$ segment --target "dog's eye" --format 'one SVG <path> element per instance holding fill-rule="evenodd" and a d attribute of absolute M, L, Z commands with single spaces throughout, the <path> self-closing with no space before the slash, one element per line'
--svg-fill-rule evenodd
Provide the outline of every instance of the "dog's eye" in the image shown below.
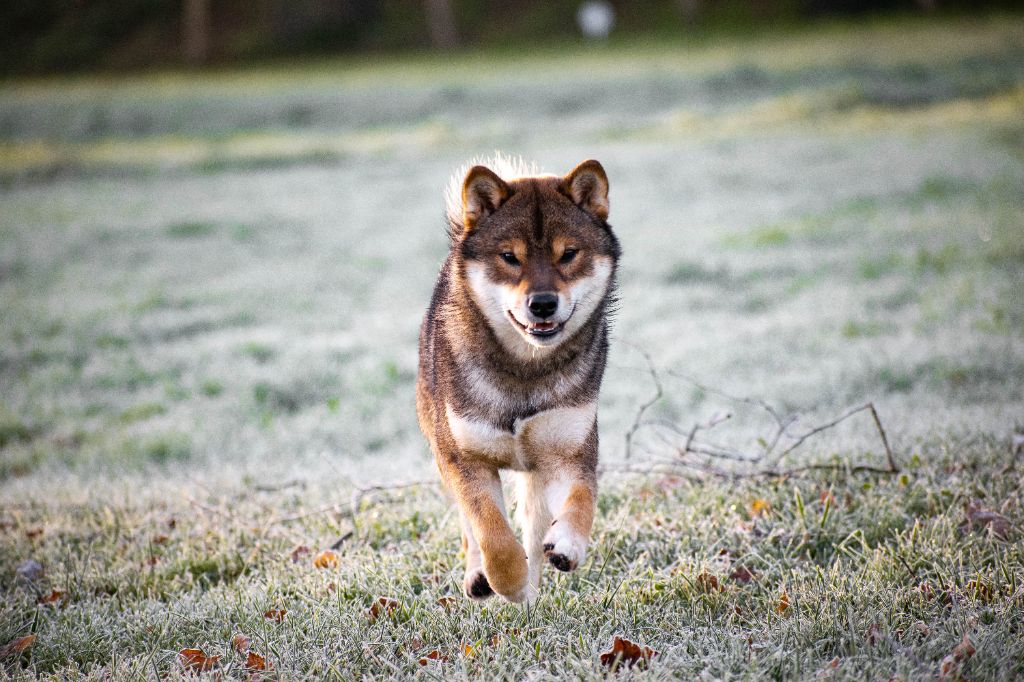
<path fill-rule="evenodd" d="M 571 262 L 576 256 L 578 252 L 577 249 L 566 248 L 558 262 L 562 264 L 567 264 Z"/>
<path fill-rule="evenodd" d="M 504 252 L 500 254 L 502 259 L 507 263 L 512 266 L 516 266 L 520 264 L 520 262 L 516 256 L 511 252 Z"/>

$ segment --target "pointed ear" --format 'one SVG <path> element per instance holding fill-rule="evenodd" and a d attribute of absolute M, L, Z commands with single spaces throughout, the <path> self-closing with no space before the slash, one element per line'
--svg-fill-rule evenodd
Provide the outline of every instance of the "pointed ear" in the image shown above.
<path fill-rule="evenodd" d="M 602 166 L 598 161 L 591 159 L 581 163 L 563 178 L 562 191 L 577 205 L 586 212 L 602 221 L 607 220 L 609 213 L 609 205 L 608 196 L 609 186 L 606 174 Z"/>
<path fill-rule="evenodd" d="M 463 184 L 462 194 L 464 227 L 467 231 L 473 229 L 477 223 L 495 211 L 511 194 L 511 189 L 499 176 L 486 167 L 478 165 L 473 167 L 468 171 Z"/>

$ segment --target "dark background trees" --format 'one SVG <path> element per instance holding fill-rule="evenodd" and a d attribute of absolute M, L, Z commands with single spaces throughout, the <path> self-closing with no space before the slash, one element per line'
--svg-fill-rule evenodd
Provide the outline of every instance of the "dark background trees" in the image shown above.
<path fill-rule="evenodd" d="M 88 69 L 120 69 L 179 64 L 197 65 L 299 55 L 453 49 L 459 47 L 508 47 L 579 39 L 574 18 L 581 0 L 353 0 L 43 0 L 7 0 L 0 7 L 0 68 L 5 74 L 61 72 Z M 828 17 L 857 17 L 896 13 L 956 13 L 1022 9 L 1021 0 L 686 0 L 614 0 L 617 18 L 615 38 L 655 35 L 661 38 L 694 36 L 710 32 L 772 29 Z"/>

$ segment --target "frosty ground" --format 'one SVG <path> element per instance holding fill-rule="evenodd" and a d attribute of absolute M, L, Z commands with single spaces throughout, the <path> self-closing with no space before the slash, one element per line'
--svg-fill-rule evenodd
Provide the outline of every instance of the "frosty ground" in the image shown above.
<path fill-rule="evenodd" d="M 1024 674 L 1020 459 L 1008 446 L 1024 415 L 1024 21 L 1005 17 L 980 21 L 883 24 L 695 45 L 623 45 L 530 55 L 476 54 L 386 62 L 293 64 L 244 70 L 12 82 L 0 86 L 0 645 L 33 632 L 33 645 L 0 661 L 7 675 L 132 679 L 180 672 L 179 650 L 195 646 L 222 658 L 211 674 L 246 675 L 231 638 L 243 632 L 281 677 L 598 677 L 606 672 L 598 657 L 616 633 L 659 651 L 642 677 L 925 677 L 1014 678 Z M 457 520 L 432 484 L 352 496 L 366 486 L 433 481 L 433 468 L 412 409 L 417 327 L 446 247 L 440 194 L 458 165 L 497 149 L 521 155 L 556 173 L 589 156 L 602 160 L 611 180 L 611 220 L 625 248 L 613 349 L 600 409 L 603 480 L 591 558 L 571 577 L 548 571 L 541 599 L 532 607 L 437 601 L 460 590 Z M 836 463 L 849 467 L 788 477 L 693 480 L 690 457 L 663 430 L 640 430 L 627 460 L 623 436 L 654 389 L 641 349 L 651 356 L 666 389 L 646 417 L 687 428 L 726 410 L 734 414 L 713 435 L 736 449 L 753 450 L 772 428 L 763 410 L 712 391 L 766 400 L 806 429 L 865 401 L 875 401 L 902 470 L 894 475 L 850 471 L 857 464 L 885 465 L 878 434 L 863 414 L 809 440 L 783 464 Z M 967 503 L 999 513 L 1006 523 L 969 523 Z M 368 619 L 366 610 L 382 595 L 400 603 L 389 616 Z M 311 557 L 337 542 L 338 566 L 316 568 Z M 17 567 L 30 558 L 43 566 L 43 576 L 18 576 Z"/>

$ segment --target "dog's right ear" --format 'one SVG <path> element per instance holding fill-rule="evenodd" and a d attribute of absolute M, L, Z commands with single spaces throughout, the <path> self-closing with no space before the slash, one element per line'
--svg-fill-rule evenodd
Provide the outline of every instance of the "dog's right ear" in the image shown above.
<path fill-rule="evenodd" d="M 473 167 L 468 171 L 463 184 L 462 194 L 464 227 L 466 231 L 472 230 L 480 221 L 495 211 L 511 194 L 511 189 L 499 176 L 485 166 L 478 165 Z"/>

